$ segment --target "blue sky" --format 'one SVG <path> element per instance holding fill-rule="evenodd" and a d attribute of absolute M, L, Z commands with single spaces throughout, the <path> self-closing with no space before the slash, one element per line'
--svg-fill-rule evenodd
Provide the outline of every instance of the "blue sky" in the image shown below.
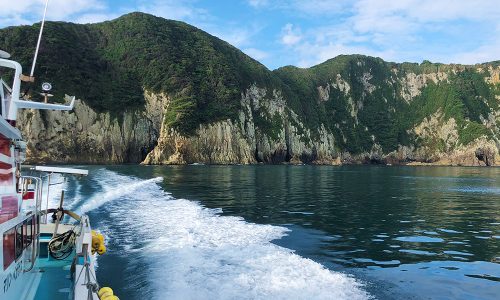
<path fill-rule="evenodd" d="M 123 0 L 50 0 L 49 5 L 48 19 L 69 21 L 79 23 L 98 22 L 111 19 L 132 11 L 141 11 L 167 18 L 185 21 L 227 41 L 272 69 L 287 65 L 309 67 L 341 54 L 363 54 L 380 57 L 386 60 L 400 62 L 404 61 L 419 62 L 426 59 L 436 62 L 469 64 L 495 60 L 500 60 L 500 0 L 301 0 L 211 0 Z M 0 27 L 38 22 L 41 18 L 44 0 L 0 0 Z"/>

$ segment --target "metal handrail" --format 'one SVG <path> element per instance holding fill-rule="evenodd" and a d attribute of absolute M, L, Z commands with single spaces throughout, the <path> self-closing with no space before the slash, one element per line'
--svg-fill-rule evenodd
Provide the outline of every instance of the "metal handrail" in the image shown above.
<path fill-rule="evenodd" d="M 83 258 L 83 262 L 82 267 L 78 275 L 75 274 L 73 286 L 73 294 L 75 294 L 77 286 L 85 286 L 86 290 L 87 300 L 91 300 L 98 299 L 96 295 L 99 289 L 99 285 L 95 276 L 91 269 L 91 258 L 89 254 L 91 245 L 90 243 L 84 241 L 85 237 L 85 234 L 91 234 L 91 230 L 88 217 L 87 215 L 82 215 L 80 219 L 79 230 L 79 234 L 81 237 L 79 243 L 76 248 L 76 255 Z M 82 293 L 82 298 L 83 300 L 83 291 Z"/>
<path fill-rule="evenodd" d="M 11 92 L 10 89 L 6 83 L 0 77 L 0 88 L 1 110 L 1 114 L 4 115 L 5 113 L 5 102 L 4 104 L 5 98 L 5 94 L 4 87 L 8 89 L 6 90 L 9 92 Z"/>
<path fill-rule="evenodd" d="M 12 93 L 12 90 L 8 85 L 3 79 L 0 79 L 0 83 L 6 88 L 9 93 Z"/>
<path fill-rule="evenodd" d="M 35 206 L 35 211 L 34 215 L 37 228 L 36 229 L 37 234 L 36 236 L 36 240 L 32 241 L 33 245 L 35 246 L 32 252 L 31 265 L 29 268 L 23 270 L 23 272 L 27 272 L 31 271 L 34 267 L 39 253 L 40 243 L 39 235 L 40 231 L 40 223 L 38 219 L 38 216 L 41 210 L 41 198 L 42 194 L 41 191 L 42 183 L 42 179 L 38 177 L 30 176 L 21 176 L 22 181 L 21 187 L 22 185 L 21 196 L 24 192 L 24 182 L 28 179 L 34 180 L 35 182 L 36 199 Z"/>

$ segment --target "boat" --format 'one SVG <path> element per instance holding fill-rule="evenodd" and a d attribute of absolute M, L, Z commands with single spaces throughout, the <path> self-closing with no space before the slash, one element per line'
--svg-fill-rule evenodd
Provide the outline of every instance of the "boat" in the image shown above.
<path fill-rule="evenodd" d="M 11 58 L 7 52 L 0 50 L 0 205 L 0 232 L 3 238 L 0 248 L 0 300 L 32 299 L 117 300 L 118 298 L 109 287 L 99 287 L 95 272 L 96 256 L 106 252 L 103 235 L 92 230 L 88 215 L 79 215 L 64 208 L 64 189 L 58 197 L 58 207 L 49 207 L 49 197 L 51 186 L 58 183 L 50 182 L 55 176 L 64 178 L 68 176 L 87 176 L 89 171 L 80 169 L 42 166 L 36 166 L 26 169 L 21 167 L 26 157 L 26 143 L 16 125 L 18 109 L 32 109 L 69 111 L 73 109 L 76 97 L 71 98 L 69 104 L 54 104 L 48 103 L 51 87 L 49 83 L 42 83 L 42 101 L 25 100 L 21 93 L 21 84 L 33 85 L 34 79 L 33 75 L 45 18 L 46 6 L 30 76 L 23 75 L 21 65 Z"/>

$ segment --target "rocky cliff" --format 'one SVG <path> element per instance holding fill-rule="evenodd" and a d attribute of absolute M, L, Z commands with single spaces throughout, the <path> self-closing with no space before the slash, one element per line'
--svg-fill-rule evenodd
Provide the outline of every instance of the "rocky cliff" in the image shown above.
<path fill-rule="evenodd" d="M 210 164 L 293 163 L 329 164 L 360 163 L 480 165 L 500 165 L 500 62 L 494 62 L 471 66 L 458 65 L 394 63 L 360 55 L 340 56 L 308 69 L 286 67 L 271 71 L 228 44 L 184 23 L 166 20 L 143 14 L 130 14 L 116 20 L 99 24 L 83 25 L 64 23 L 48 23 L 47 38 L 41 53 L 42 79 L 53 82 L 57 96 L 62 97 L 61 91 L 77 95 L 81 99 L 73 112 L 23 111 L 18 123 L 28 141 L 29 162 L 86 163 L 122 163 L 171 164 L 204 163 Z M 23 46 L 35 40 L 37 25 L 14 27 L 0 30 L 0 38 L 16 59 L 26 63 L 30 56 Z M 51 62 L 47 54 L 61 52 L 57 62 Z"/>
<path fill-rule="evenodd" d="M 81 101 L 76 102 L 74 110 L 70 112 L 27 110 L 19 114 L 18 124 L 27 143 L 27 158 L 30 163 L 48 162 L 65 163 L 86 163 L 90 164 L 109 163 L 140 162 L 154 147 L 159 136 L 161 120 L 158 119 L 158 100 L 158 96 L 149 96 L 146 107 L 143 111 L 125 112 L 117 116 L 113 116 L 108 113 L 98 113 Z"/>

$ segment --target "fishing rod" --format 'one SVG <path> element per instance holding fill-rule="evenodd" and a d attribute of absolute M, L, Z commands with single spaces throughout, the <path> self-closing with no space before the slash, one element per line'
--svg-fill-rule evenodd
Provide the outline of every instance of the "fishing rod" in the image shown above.
<path fill-rule="evenodd" d="M 44 11 L 39 34 L 37 43 L 34 57 L 31 70 L 30 77 L 33 77 L 37 59 L 43 31 L 45 22 L 46 16 L 49 0 L 46 0 Z"/>
<path fill-rule="evenodd" d="M 37 42 L 34 56 L 30 74 L 29 76 L 21 75 L 21 80 L 28 83 L 27 87 L 25 89 L 22 98 L 26 97 L 29 93 L 33 83 L 35 82 L 34 73 L 35 69 L 39 51 L 45 23 L 49 0 L 46 0 L 45 5 L 43 16 Z"/>

